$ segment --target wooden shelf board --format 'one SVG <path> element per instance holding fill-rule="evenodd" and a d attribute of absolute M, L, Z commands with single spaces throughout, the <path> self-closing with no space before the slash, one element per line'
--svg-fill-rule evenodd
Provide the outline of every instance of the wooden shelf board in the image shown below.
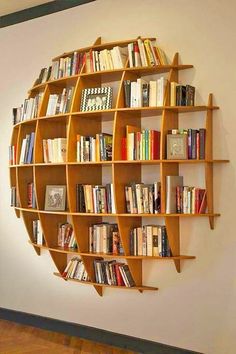
<path fill-rule="evenodd" d="M 193 68 L 193 65 L 155 65 L 157 66 L 145 67 L 140 67 L 128 68 L 122 69 L 127 72 L 132 72 L 140 74 L 147 74 L 162 73 L 170 71 L 171 69 L 178 70 L 183 70 Z"/>
<path fill-rule="evenodd" d="M 94 258 L 99 257 L 106 258 L 110 258 L 131 259 L 135 260 L 136 259 L 141 260 L 139 259 L 146 260 L 174 260 L 176 259 L 181 260 L 190 259 L 194 259 L 197 257 L 193 256 L 182 255 L 169 257 L 153 256 L 141 256 L 121 255 L 100 253 L 98 253 L 80 252 L 75 249 L 64 248 L 58 247 L 48 247 L 44 245 L 39 245 L 29 240 L 28 242 L 33 246 L 36 247 L 50 251 L 61 253 L 74 254 L 80 256 L 86 256 Z"/>
<path fill-rule="evenodd" d="M 139 214 L 118 213 L 112 213 L 114 214 L 108 213 L 81 213 L 66 211 L 49 211 L 36 209 L 17 207 L 13 207 L 17 210 L 32 212 L 37 213 L 41 213 L 63 215 L 86 216 L 90 217 L 91 216 L 107 216 L 114 217 L 118 216 L 127 217 L 219 217 L 220 215 L 219 213 L 215 213 L 195 214 L 179 214 L 175 213 L 171 214 L 162 213 L 156 214 L 143 214 L 145 213 Z"/>
<path fill-rule="evenodd" d="M 102 253 L 97 253 L 81 252 L 77 251 L 79 250 L 66 248 L 58 247 L 48 247 L 44 245 L 39 245 L 29 240 L 28 242 L 33 246 L 36 247 L 50 251 L 61 253 L 74 254 L 80 256 L 85 256 L 94 258 L 98 257 L 107 258 L 113 258 L 118 259 L 116 258 L 125 259 L 130 259 L 134 260 L 136 259 L 141 260 L 139 259 L 146 260 L 176 260 L 194 259 L 197 257 L 193 256 L 183 255 L 169 257 L 153 256 L 143 256 L 123 255 L 110 254 Z"/>
<path fill-rule="evenodd" d="M 122 108 L 117 108 L 117 112 L 126 112 L 131 114 L 142 113 L 152 113 L 155 115 L 160 115 L 165 110 L 171 111 L 179 113 L 197 112 L 200 111 L 207 111 L 208 109 L 212 110 L 219 109 L 219 107 L 215 106 L 210 106 L 203 105 L 199 106 L 172 106 L 168 106 L 148 107 L 142 107 Z"/>
<path fill-rule="evenodd" d="M 155 287 L 143 286 L 138 286 L 132 287 L 120 286 L 104 284 L 100 284 L 95 282 L 85 281 L 81 281 L 76 279 L 66 278 L 61 275 L 61 274 L 54 272 L 54 275 L 65 280 L 77 282 L 84 284 L 96 286 L 102 287 L 115 288 L 129 290 L 138 290 L 145 291 L 149 290 L 154 291 L 159 289 Z"/>
<path fill-rule="evenodd" d="M 164 160 L 119 160 L 103 161 L 99 161 L 77 162 L 45 163 L 39 163 L 23 164 L 9 165 L 9 168 L 23 167 L 44 166 L 56 166 L 61 165 L 59 166 L 74 165 L 105 165 L 109 166 L 113 164 L 135 164 L 150 165 L 164 163 L 177 163 L 190 164 L 211 163 L 229 163 L 230 161 L 231 160 L 224 159 L 202 160 L 196 160 L 198 159 L 190 160 L 168 160 L 162 159 Z"/>

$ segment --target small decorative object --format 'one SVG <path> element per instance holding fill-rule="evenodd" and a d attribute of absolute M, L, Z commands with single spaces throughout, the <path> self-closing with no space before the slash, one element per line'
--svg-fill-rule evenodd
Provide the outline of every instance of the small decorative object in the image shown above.
<path fill-rule="evenodd" d="M 168 134 L 167 137 L 167 159 L 177 160 L 178 159 L 186 159 L 188 158 L 187 151 L 187 141 L 188 137 L 187 134 Z"/>
<path fill-rule="evenodd" d="M 104 110 L 111 109 L 112 105 L 112 88 L 110 87 L 99 87 L 95 88 L 89 88 L 85 89 L 82 91 L 81 104 L 81 111 L 91 111 Z"/>
<path fill-rule="evenodd" d="M 48 185 L 46 186 L 45 205 L 45 210 L 52 211 L 63 211 L 65 210 L 66 200 L 66 186 L 64 185 Z"/>

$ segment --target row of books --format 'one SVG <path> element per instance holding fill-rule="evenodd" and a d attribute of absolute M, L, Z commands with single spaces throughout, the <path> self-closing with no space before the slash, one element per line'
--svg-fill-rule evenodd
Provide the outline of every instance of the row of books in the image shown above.
<path fill-rule="evenodd" d="M 65 77 L 76 75 L 80 73 L 82 66 L 84 62 L 84 53 L 75 51 L 74 53 L 66 57 L 55 60 L 51 63 L 53 64 L 47 68 L 42 68 L 39 75 L 34 84 L 34 86 L 52 80 L 56 80 Z"/>
<path fill-rule="evenodd" d="M 194 187 L 184 186 L 183 180 L 183 176 L 166 176 L 166 213 L 170 214 L 174 213 L 193 214 L 201 214 L 206 213 L 207 205 L 207 197 L 206 190 L 201 188 Z"/>
<path fill-rule="evenodd" d="M 125 196 L 127 213 L 134 214 L 139 214 L 143 213 L 148 214 L 157 214 L 161 212 L 161 186 L 160 182 L 154 182 L 153 184 L 135 183 L 131 183 L 125 186 Z"/>
<path fill-rule="evenodd" d="M 14 145 L 10 145 L 12 146 L 9 146 L 9 165 L 15 165 L 16 163 L 16 147 L 18 146 Z"/>
<path fill-rule="evenodd" d="M 74 91 L 74 87 L 72 86 L 73 87 L 63 88 L 62 94 L 50 94 L 49 98 L 46 112 L 46 116 L 60 114 L 67 113 L 71 110 L 72 99 Z"/>
<path fill-rule="evenodd" d="M 104 223 L 95 224 L 89 227 L 89 252 L 94 253 L 105 253 L 120 254 L 124 254 L 123 248 L 122 246 L 117 224 L 112 224 L 102 222 Z"/>
<path fill-rule="evenodd" d="M 157 47 L 155 41 L 152 41 L 148 39 L 142 40 L 140 37 L 136 42 L 128 44 L 128 49 L 129 63 L 130 67 L 150 66 L 161 65 L 167 65 L 168 63 L 166 56 L 164 52 L 161 48 Z"/>
<path fill-rule="evenodd" d="M 68 263 L 62 275 L 64 278 L 75 279 L 81 281 L 89 281 L 89 278 L 83 262 L 82 260 L 77 257 L 73 257 Z"/>
<path fill-rule="evenodd" d="M 195 102 L 195 87 L 190 85 L 183 85 L 179 84 L 176 82 L 171 82 L 170 85 L 170 106 L 194 106 Z"/>
<path fill-rule="evenodd" d="M 200 128 L 199 130 L 195 129 L 175 129 L 168 131 L 167 138 L 167 159 L 205 159 L 205 149 L 206 133 L 206 129 Z"/>
<path fill-rule="evenodd" d="M 97 283 L 102 284 L 131 287 L 135 286 L 135 283 L 132 276 L 128 266 L 127 264 L 114 261 L 94 260 L 94 264 L 95 278 Z"/>
<path fill-rule="evenodd" d="M 171 253 L 167 237 L 166 226 L 162 225 L 147 225 L 135 228 L 130 231 L 130 255 L 139 256 L 158 256 L 167 257 L 171 256 Z"/>
<path fill-rule="evenodd" d="M 34 184 L 33 182 L 29 182 L 28 184 L 27 182 L 27 207 L 30 208 L 34 208 L 38 207 L 36 205 L 36 200 L 35 193 Z"/>
<path fill-rule="evenodd" d="M 95 50 L 86 53 L 86 71 L 87 73 L 91 72 L 95 72 L 107 70 L 121 69 L 124 68 L 127 60 L 128 54 L 127 47 L 124 47 L 116 46 L 111 49 Z"/>
<path fill-rule="evenodd" d="M 16 187 L 14 185 L 12 188 L 11 186 L 10 193 L 11 191 L 10 196 L 10 206 L 13 207 L 19 207 L 19 201 Z"/>
<path fill-rule="evenodd" d="M 138 128 L 130 126 L 126 126 L 126 137 L 122 138 L 121 148 L 121 152 L 122 160 L 149 160 L 160 159 L 160 131 L 145 129 L 140 132 Z"/>
<path fill-rule="evenodd" d="M 67 141 L 67 139 L 65 138 L 55 138 L 53 139 L 43 139 L 43 159 L 45 163 L 58 163 L 66 162 Z"/>
<path fill-rule="evenodd" d="M 41 226 L 40 220 L 33 220 L 32 224 L 33 230 L 33 237 L 34 243 L 35 243 L 39 245 L 43 245 L 45 243 L 44 238 L 43 232 Z"/>
<path fill-rule="evenodd" d="M 96 134 L 96 136 L 95 137 L 89 136 L 83 136 L 78 134 L 77 137 L 77 162 L 86 162 L 90 161 L 94 162 L 101 161 L 108 161 L 112 160 L 112 154 L 113 136 L 109 134 L 103 133 L 99 133 L 101 134 Z"/>
<path fill-rule="evenodd" d="M 130 107 L 150 107 L 163 106 L 167 82 L 167 78 L 161 77 L 160 79 L 147 81 L 142 78 L 138 78 L 137 81 L 124 80 L 124 95 L 125 107 L 129 108 Z"/>
<path fill-rule="evenodd" d="M 202 214 L 206 212 L 207 202 L 206 194 L 206 190 L 194 187 L 184 186 L 177 186 L 176 189 L 176 212 L 178 213 L 189 214 Z"/>
<path fill-rule="evenodd" d="M 36 118 L 38 115 L 40 104 L 42 100 L 43 93 L 39 91 L 39 93 L 35 95 L 35 97 L 28 98 L 24 100 L 24 104 L 23 104 L 19 107 L 17 107 L 13 108 L 13 124 L 16 124 L 23 121 L 30 119 Z"/>
<path fill-rule="evenodd" d="M 116 213 L 115 207 L 114 196 L 113 184 L 99 185 L 80 184 L 76 184 L 76 211 L 82 213 Z"/>
<path fill-rule="evenodd" d="M 22 164 L 31 164 L 33 161 L 33 153 L 34 147 L 35 133 L 33 132 L 29 133 L 31 134 L 26 134 L 26 136 L 22 141 L 20 157 L 20 159 L 19 163 Z"/>
<path fill-rule="evenodd" d="M 59 247 L 68 248 L 73 248 L 73 249 L 77 248 L 77 245 L 72 225 L 69 223 L 63 223 L 58 225 L 58 245 Z"/>

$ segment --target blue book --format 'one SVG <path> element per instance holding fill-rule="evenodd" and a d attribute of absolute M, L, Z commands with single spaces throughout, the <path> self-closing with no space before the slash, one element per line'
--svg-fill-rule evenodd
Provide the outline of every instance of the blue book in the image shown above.
<path fill-rule="evenodd" d="M 29 148 L 28 152 L 27 157 L 26 163 L 28 164 L 32 163 L 33 159 L 33 154 L 34 142 L 35 134 L 33 131 L 30 135 L 30 139 Z"/>

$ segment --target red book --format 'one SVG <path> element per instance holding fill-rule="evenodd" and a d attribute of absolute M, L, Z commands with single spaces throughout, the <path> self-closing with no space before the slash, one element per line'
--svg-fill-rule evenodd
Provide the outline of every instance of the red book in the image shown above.
<path fill-rule="evenodd" d="M 123 137 L 121 141 L 121 159 L 123 160 L 127 160 L 127 141 L 126 137 Z"/>
<path fill-rule="evenodd" d="M 151 159 L 159 160 L 160 158 L 160 132 L 158 131 L 152 130 L 150 131 L 151 135 Z"/>
<path fill-rule="evenodd" d="M 123 280 L 123 278 L 120 272 L 119 265 L 124 264 L 122 263 L 116 263 L 114 264 L 116 276 L 117 281 L 117 285 L 120 286 L 125 286 L 125 284 Z"/>
<path fill-rule="evenodd" d="M 200 190 L 199 188 L 195 188 L 195 213 L 199 213 L 200 201 Z"/>
<path fill-rule="evenodd" d="M 207 205 L 207 201 L 206 190 L 202 189 L 200 190 L 202 193 L 201 203 L 199 209 L 199 214 L 204 214 L 206 211 Z"/>

